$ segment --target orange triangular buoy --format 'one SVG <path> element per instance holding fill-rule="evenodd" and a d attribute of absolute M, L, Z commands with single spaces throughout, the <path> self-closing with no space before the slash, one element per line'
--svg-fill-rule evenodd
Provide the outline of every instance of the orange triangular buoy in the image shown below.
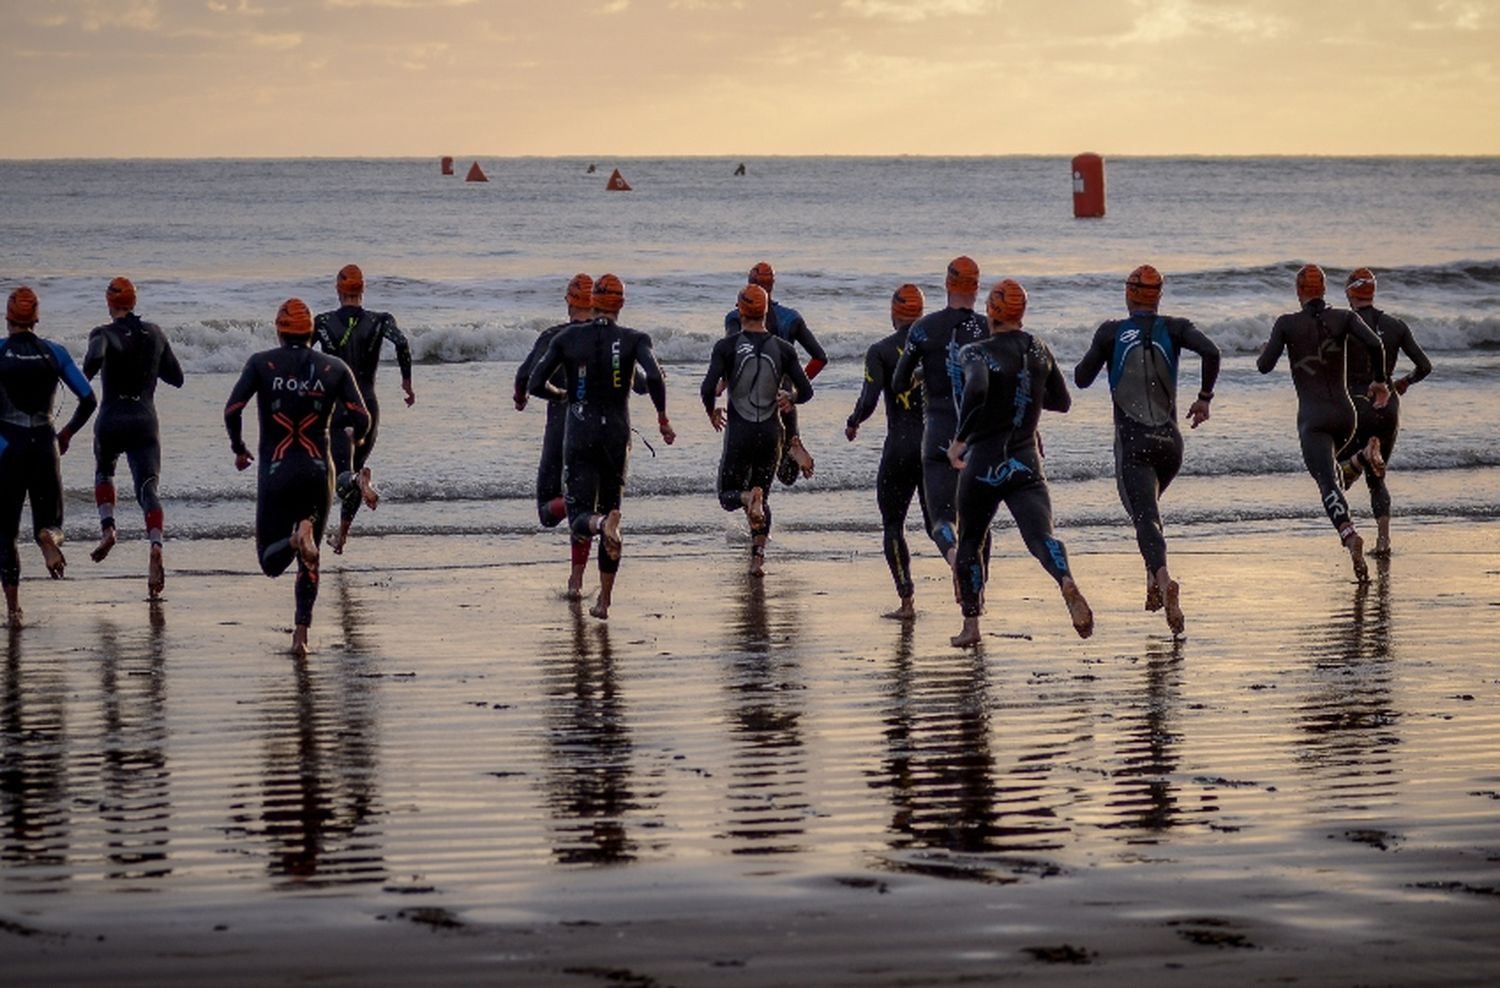
<path fill-rule="evenodd" d="M 454 174 L 453 167 L 453 158 L 450 156 L 443 156 L 441 159 L 441 174 L 445 176 L 450 176 Z"/>
<path fill-rule="evenodd" d="M 466 182 L 488 182 L 487 177 L 477 162 L 473 162 L 466 176 Z"/>
<path fill-rule="evenodd" d="M 612 173 L 605 188 L 610 191 L 631 191 L 632 187 L 623 177 L 619 170 L 615 169 Z"/>

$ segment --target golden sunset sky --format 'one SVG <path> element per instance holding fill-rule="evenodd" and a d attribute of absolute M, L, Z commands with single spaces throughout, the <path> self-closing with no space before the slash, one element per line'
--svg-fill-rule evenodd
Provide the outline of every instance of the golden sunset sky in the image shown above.
<path fill-rule="evenodd" d="M 1267 0 L 1258 3 L 1203 0 L 510 0 L 53 0 L 6 0 L 0 64 L 5 157 L 677 155 L 1106 153 L 1113 154 L 1500 154 L 1500 3 L 1487 0 Z"/>

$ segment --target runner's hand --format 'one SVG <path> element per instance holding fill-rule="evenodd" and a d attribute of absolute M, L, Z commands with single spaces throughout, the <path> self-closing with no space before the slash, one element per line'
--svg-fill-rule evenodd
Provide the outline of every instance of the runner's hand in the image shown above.
<path fill-rule="evenodd" d="M 66 454 L 70 446 L 72 434 L 65 428 L 57 432 L 56 438 L 60 456 Z"/>
<path fill-rule="evenodd" d="M 716 432 L 723 431 L 725 420 L 725 411 L 721 408 L 715 407 L 709 411 L 708 415 L 711 423 Z"/>
<path fill-rule="evenodd" d="M 403 381 L 402 386 L 405 393 L 405 404 L 409 407 L 413 405 L 416 399 L 412 385 L 410 381 Z"/>
<path fill-rule="evenodd" d="M 254 459 L 253 455 L 248 452 L 236 454 L 235 461 L 235 466 L 238 471 L 243 471 L 248 468 Z"/>
<path fill-rule="evenodd" d="M 947 453 L 950 464 L 955 470 L 962 470 L 964 466 L 964 455 L 966 451 L 966 443 L 956 439 L 950 443 Z"/>
<path fill-rule="evenodd" d="M 777 392 L 776 404 L 779 410 L 784 413 L 791 412 L 795 404 L 793 395 L 790 391 L 781 390 Z"/>
<path fill-rule="evenodd" d="M 1193 402 L 1188 411 L 1187 417 L 1190 421 L 1191 428 L 1195 429 L 1204 422 L 1210 419 L 1210 408 L 1208 402 L 1198 399 Z"/>
<path fill-rule="evenodd" d="M 845 431 L 846 439 L 851 442 L 855 440 L 857 435 L 858 427 L 853 425 L 847 425 Z"/>
<path fill-rule="evenodd" d="M 665 416 L 659 417 L 659 427 L 660 433 L 663 439 L 669 446 L 675 442 L 676 434 L 669 421 Z"/>
<path fill-rule="evenodd" d="M 527 404 L 528 397 L 526 391 L 516 391 L 513 397 L 514 408 L 518 411 L 523 411 Z"/>
<path fill-rule="evenodd" d="M 1389 388 L 1385 383 L 1375 382 L 1370 385 L 1367 393 L 1371 400 L 1374 408 L 1379 409 L 1384 409 L 1388 403 L 1391 392 Z"/>
<path fill-rule="evenodd" d="M 1398 395 L 1404 395 L 1411 383 L 1410 377 L 1403 377 L 1394 381 L 1394 386 L 1395 390 Z"/>

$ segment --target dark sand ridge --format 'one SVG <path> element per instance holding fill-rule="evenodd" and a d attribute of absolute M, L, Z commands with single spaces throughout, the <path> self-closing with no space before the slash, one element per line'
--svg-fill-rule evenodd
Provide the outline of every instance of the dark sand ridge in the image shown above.
<path fill-rule="evenodd" d="M 282 655 L 292 586 L 251 574 L 248 544 L 170 543 L 168 599 L 152 624 L 130 542 L 98 568 L 73 544 L 73 580 L 22 584 L 32 626 L 8 640 L 0 699 L 0 956 L 7 984 L 327 983 L 702 984 L 1206 983 L 1489 984 L 1500 970 L 1500 677 L 1490 636 L 1500 598 L 1500 523 L 1401 521 L 1397 556 L 1360 590 L 1329 532 L 1174 535 L 1174 571 L 1184 583 L 1190 638 L 1174 646 L 1158 616 L 1140 613 L 1140 564 L 1123 532 L 1118 552 L 1076 552 L 1075 567 L 1100 619 L 1095 639 L 1078 642 L 1054 591 L 1008 530 L 999 534 L 982 655 L 947 648 L 958 621 L 940 566 L 918 547 L 920 619 L 910 632 L 874 616 L 893 602 L 878 547 L 794 531 L 776 542 L 763 591 L 739 576 L 743 545 L 679 556 L 664 542 L 629 541 L 613 619 L 603 627 L 552 596 L 566 570 L 561 540 L 363 539 L 325 571 L 311 657 L 301 668 Z"/>

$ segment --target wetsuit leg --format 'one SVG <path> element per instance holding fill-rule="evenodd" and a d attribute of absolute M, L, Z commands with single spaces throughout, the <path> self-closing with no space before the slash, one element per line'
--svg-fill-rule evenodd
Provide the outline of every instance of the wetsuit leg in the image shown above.
<path fill-rule="evenodd" d="M 1031 479 L 1006 494 L 1005 500 L 1028 549 L 1059 585 L 1070 573 L 1065 546 L 1054 536 L 1049 488 L 1040 475 L 1034 475 Z"/>
<path fill-rule="evenodd" d="M 1335 458 L 1336 451 L 1344 445 L 1344 435 L 1337 437 L 1328 432 L 1310 427 L 1299 428 L 1299 438 L 1305 466 L 1317 484 L 1325 511 L 1342 540 L 1347 538 L 1354 530 L 1346 499 L 1343 493 L 1339 468 Z"/>
<path fill-rule="evenodd" d="M 295 591 L 295 624 L 309 626 L 317 591 L 317 574 L 305 567 L 290 540 L 294 527 L 304 519 L 312 519 L 315 542 L 321 542 L 326 524 L 333 493 L 333 472 L 329 469 L 319 469 L 316 464 L 300 470 L 289 470 L 284 463 L 274 476 L 261 473 L 257 504 L 257 552 L 263 572 L 270 577 L 280 576 L 295 559 L 298 565 Z"/>
<path fill-rule="evenodd" d="M 536 477 L 536 500 L 540 525 L 549 528 L 554 527 L 567 517 L 566 505 L 563 499 L 563 442 L 566 423 L 566 406 L 560 403 L 548 402 L 541 455 Z"/>
<path fill-rule="evenodd" d="M 1115 452 L 1117 487 L 1121 501 L 1135 528 L 1139 550 L 1150 575 L 1167 565 L 1165 537 L 1159 509 L 1159 496 L 1175 477 L 1181 465 L 1184 441 L 1174 425 L 1153 428 L 1125 420 L 1116 423 Z"/>
<path fill-rule="evenodd" d="M 117 496 L 114 480 L 119 456 L 122 451 L 118 443 L 112 419 L 101 412 L 96 427 L 94 444 L 95 466 L 95 498 L 102 530 L 107 531 L 116 527 L 114 512 Z"/>
<path fill-rule="evenodd" d="M 380 405 L 373 393 L 366 395 L 366 403 L 370 419 L 368 429 L 364 437 L 356 447 L 354 451 L 353 467 L 356 473 L 367 464 L 378 440 L 380 417 Z"/>
<path fill-rule="evenodd" d="M 929 518 L 929 534 L 940 553 L 945 557 L 957 545 L 955 526 L 957 519 L 956 495 L 959 472 L 954 470 L 947 457 L 947 448 L 952 436 L 953 428 L 946 425 L 937 430 L 929 428 L 924 431 L 922 468 L 923 482 Z"/>
<path fill-rule="evenodd" d="M 22 511 L 26 496 L 27 449 L 23 445 L 24 441 L 16 431 L 0 431 L 0 585 L 11 587 L 18 585 L 20 570 L 17 542 Z"/>
<path fill-rule="evenodd" d="M 62 530 L 64 511 L 60 457 L 51 427 L 32 430 L 30 463 L 26 481 L 33 523 L 33 535 L 38 536 L 46 529 Z"/>
<path fill-rule="evenodd" d="M 596 511 L 600 514 L 607 514 L 622 507 L 624 486 L 627 473 L 629 433 L 622 437 L 618 436 L 604 447 L 600 458 L 598 498 Z M 620 559 L 610 557 L 605 545 L 605 541 L 601 536 L 597 554 L 599 570 L 603 575 L 619 572 Z"/>
<path fill-rule="evenodd" d="M 335 413 L 330 430 L 330 456 L 337 472 L 337 493 L 340 503 L 341 520 L 352 521 L 363 504 L 362 490 L 357 480 L 358 473 L 366 464 L 377 440 L 379 419 L 378 404 L 371 396 L 366 399 L 370 417 L 369 427 L 363 440 L 352 448 L 345 428 L 348 424 L 348 414 Z"/>
<path fill-rule="evenodd" d="M 890 449 L 889 443 L 883 453 L 877 475 L 877 503 L 881 514 L 883 530 L 883 551 L 899 597 L 908 598 L 914 594 L 914 584 L 910 574 L 910 552 L 905 536 L 905 523 L 912 498 L 921 488 L 921 464 L 919 451 Z"/>
<path fill-rule="evenodd" d="M 743 495 L 756 487 L 762 488 L 764 521 L 760 528 L 752 528 L 752 535 L 769 535 L 771 514 L 769 501 L 777 469 L 783 454 L 781 426 L 775 417 L 760 423 L 753 423 L 732 415 L 726 427 L 718 481 L 718 496 L 722 509 L 732 512 L 744 510 Z"/>
<path fill-rule="evenodd" d="M 1383 460 L 1389 464 L 1399 429 L 1399 417 L 1388 404 L 1387 409 L 1377 412 L 1378 418 L 1371 433 L 1378 438 Z M 1373 470 L 1365 469 L 1364 474 L 1370 494 L 1372 514 L 1377 518 L 1389 517 L 1391 510 L 1391 498 L 1383 475 L 1378 478 Z"/>
<path fill-rule="evenodd" d="M 966 468 L 959 475 L 956 487 L 957 509 L 957 537 L 954 570 L 958 575 L 962 610 L 967 618 L 981 615 L 983 592 L 987 576 L 987 569 L 982 558 L 991 523 L 1002 498 L 1002 489 L 999 483 L 992 482 L 991 459 L 982 450 L 970 449 Z"/>
<path fill-rule="evenodd" d="M 161 453 L 159 441 L 153 430 L 150 437 L 125 453 L 132 475 L 137 500 L 143 512 L 149 539 L 154 544 L 161 544 L 164 521 L 163 509 L 158 493 Z"/>

